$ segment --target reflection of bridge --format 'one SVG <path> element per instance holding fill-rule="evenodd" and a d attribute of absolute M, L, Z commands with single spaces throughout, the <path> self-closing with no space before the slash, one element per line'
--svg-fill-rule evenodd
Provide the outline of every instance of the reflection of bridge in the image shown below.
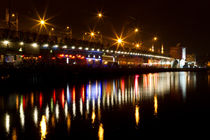
<path fill-rule="evenodd" d="M 90 81 L 86 83 L 82 83 L 78 85 L 68 85 L 64 88 L 57 88 L 44 93 L 42 92 L 33 92 L 26 94 L 11 94 L 9 98 L 5 97 L 0 97 L 2 104 L 0 104 L 0 112 L 3 108 L 3 112 L 7 112 L 6 118 L 10 118 L 14 119 L 13 115 L 17 115 L 13 111 L 17 112 L 20 123 L 21 128 L 25 128 L 28 123 L 27 121 L 33 121 L 32 125 L 33 124 L 38 127 L 42 120 L 42 116 L 46 117 L 46 124 L 52 127 L 56 127 L 57 123 L 64 123 L 64 119 L 68 127 L 66 128 L 70 129 L 70 125 L 69 121 L 74 121 L 75 118 L 80 118 L 89 121 L 93 124 L 97 124 L 99 122 L 103 119 L 103 112 L 107 110 L 111 110 L 114 108 L 123 108 L 127 106 L 131 106 L 135 107 L 135 112 L 136 126 L 139 122 L 139 115 L 140 111 L 138 106 L 142 103 L 147 100 L 152 100 L 151 104 L 153 104 L 154 108 L 152 108 L 154 115 L 158 115 L 158 108 L 159 102 L 163 97 L 167 95 L 171 92 L 172 96 L 176 99 L 185 100 L 186 96 L 186 90 L 188 86 L 195 85 L 196 81 L 196 75 L 191 73 L 184 72 L 180 73 L 167 73 L 161 73 L 147 74 L 124 77 L 118 79 L 110 80 L 102 80 Z M 10 126 L 13 126 L 14 121 L 8 119 L 4 119 L 7 121 L 6 126 L 6 130 L 9 134 Z M 7 106 L 8 104 L 11 108 L 4 107 L 2 106 Z M 30 117 L 34 117 L 31 119 L 25 119 Z"/>
<path fill-rule="evenodd" d="M 110 46 L 104 46 L 103 44 L 85 41 L 80 40 L 76 40 L 63 37 L 43 35 L 38 35 L 34 33 L 30 33 L 18 32 L 6 30 L 1 30 L 0 35 L 1 40 L 0 51 L 1 57 L 0 62 L 5 62 L 7 63 L 12 62 L 16 63 L 27 62 L 32 62 L 40 63 L 38 62 L 47 63 L 52 63 L 50 62 L 57 63 L 73 64 L 86 65 L 103 65 L 103 66 L 116 64 L 115 65 L 149 66 L 160 67 L 170 67 L 174 59 L 170 57 L 141 50 L 133 48 L 127 49 L 122 47 Z"/>

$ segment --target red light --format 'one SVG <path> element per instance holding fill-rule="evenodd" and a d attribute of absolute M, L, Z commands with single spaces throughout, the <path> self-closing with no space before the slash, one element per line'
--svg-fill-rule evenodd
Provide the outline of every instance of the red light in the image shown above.
<path fill-rule="evenodd" d="M 43 58 L 41 57 L 43 56 L 38 56 L 39 59 Z"/>
<path fill-rule="evenodd" d="M 66 57 L 68 57 L 67 53 L 65 56 Z"/>
<path fill-rule="evenodd" d="M 52 60 L 55 60 L 57 58 L 53 57 L 52 56 Z"/>
<path fill-rule="evenodd" d="M 82 87 L 82 100 L 84 104 L 85 97 L 85 93 L 84 84 Z"/>
<path fill-rule="evenodd" d="M 23 108 L 25 109 L 26 104 L 25 97 L 24 95 L 23 97 Z"/>
<path fill-rule="evenodd" d="M 40 109 L 42 106 L 42 94 L 41 92 L 39 97 Z"/>
<path fill-rule="evenodd" d="M 72 59 L 75 59 L 75 56 L 72 56 Z"/>
<path fill-rule="evenodd" d="M 56 97 L 55 90 L 54 88 L 53 95 L 53 97 L 54 105 L 56 101 Z"/>
<path fill-rule="evenodd" d="M 80 56 L 82 55 L 77 55 L 78 58 L 82 57 Z"/>
<path fill-rule="evenodd" d="M 24 55 L 21 56 L 24 57 Z"/>
<path fill-rule="evenodd" d="M 65 98 L 64 95 L 64 88 L 62 91 L 61 100 L 63 109 L 64 107 Z"/>
<path fill-rule="evenodd" d="M 81 59 L 84 59 L 84 56 L 82 56 Z"/>

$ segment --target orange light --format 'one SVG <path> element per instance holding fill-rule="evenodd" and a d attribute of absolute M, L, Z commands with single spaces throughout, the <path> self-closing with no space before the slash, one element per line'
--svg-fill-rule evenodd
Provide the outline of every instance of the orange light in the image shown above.
<path fill-rule="evenodd" d="M 57 58 L 53 57 L 52 56 L 52 60 L 55 60 Z"/>
<path fill-rule="evenodd" d="M 80 55 L 76 56 L 79 58 L 82 56 Z"/>
<path fill-rule="evenodd" d="M 72 56 L 72 59 L 75 59 L 75 56 Z"/>
<path fill-rule="evenodd" d="M 58 56 L 63 57 L 64 57 L 64 54 L 61 54 Z"/>
<path fill-rule="evenodd" d="M 73 55 L 69 55 L 70 59 L 72 56 Z"/>
<path fill-rule="evenodd" d="M 43 56 L 38 56 L 39 59 L 43 58 L 41 57 Z"/>
<path fill-rule="evenodd" d="M 66 54 L 65 57 L 68 57 L 68 54 Z"/>
<path fill-rule="evenodd" d="M 82 56 L 81 59 L 84 59 L 84 56 Z"/>

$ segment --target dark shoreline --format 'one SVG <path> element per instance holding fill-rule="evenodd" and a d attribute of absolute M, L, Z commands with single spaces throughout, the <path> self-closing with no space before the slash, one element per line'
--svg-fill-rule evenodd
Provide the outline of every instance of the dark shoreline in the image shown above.
<path fill-rule="evenodd" d="M 0 67 L 0 83 L 5 82 L 29 81 L 31 80 L 35 82 L 44 81 L 48 82 L 52 82 L 56 80 L 69 81 L 69 79 L 90 79 L 101 78 L 116 77 L 125 75 L 142 74 L 161 72 L 177 72 L 181 71 L 198 72 L 206 72 L 210 69 L 204 68 L 152 68 L 150 67 L 146 68 L 128 67 L 124 67 L 118 68 L 120 67 L 111 68 L 113 67 L 102 68 L 98 67 L 94 68 L 92 67 L 70 66 L 58 65 L 60 66 L 50 65 L 32 65 L 34 66 L 20 67 L 3 67 L 5 68 Z"/>
<path fill-rule="evenodd" d="M 164 69 L 166 68 L 130 68 L 126 67 L 122 68 L 98 68 L 82 67 L 74 66 L 76 67 L 50 66 L 46 67 L 44 66 L 42 67 L 38 66 L 34 66 L 32 67 L 16 68 L 4 69 L 0 69 L 1 78 L 0 82 L 1 88 L 2 93 L 0 95 L 5 95 L 8 93 L 13 92 L 26 91 L 37 90 L 41 90 L 49 88 L 61 87 L 67 83 L 73 84 L 77 84 L 87 82 L 90 80 L 107 80 L 124 76 L 124 77 L 137 74 L 157 73 L 162 72 L 179 72 L 183 71 L 192 72 L 208 72 L 209 69 L 203 68 L 199 68 L 193 69 L 189 68 L 185 69 L 173 68 Z"/>

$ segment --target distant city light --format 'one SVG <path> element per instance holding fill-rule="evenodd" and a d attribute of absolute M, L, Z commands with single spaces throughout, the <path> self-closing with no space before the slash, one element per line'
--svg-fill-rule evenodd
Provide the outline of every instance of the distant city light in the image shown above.
<path fill-rule="evenodd" d="M 47 44 L 44 44 L 43 47 L 46 48 L 50 45 Z"/>
<path fill-rule="evenodd" d="M 66 49 L 67 49 L 67 45 L 65 45 L 61 48 Z"/>
<path fill-rule="evenodd" d="M 10 42 L 8 40 L 4 40 L 3 43 L 4 45 L 8 45 Z"/>
<path fill-rule="evenodd" d="M 58 48 L 59 46 L 58 45 L 54 45 L 53 48 Z"/>
<path fill-rule="evenodd" d="M 75 46 L 70 47 L 73 49 L 75 49 Z"/>
<path fill-rule="evenodd" d="M 32 47 L 37 48 L 38 46 L 38 44 L 36 43 L 32 43 Z"/>
<path fill-rule="evenodd" d="M 24 46 L 24 42 L 20 42 L 21 47 L 23 44 Z"/>

